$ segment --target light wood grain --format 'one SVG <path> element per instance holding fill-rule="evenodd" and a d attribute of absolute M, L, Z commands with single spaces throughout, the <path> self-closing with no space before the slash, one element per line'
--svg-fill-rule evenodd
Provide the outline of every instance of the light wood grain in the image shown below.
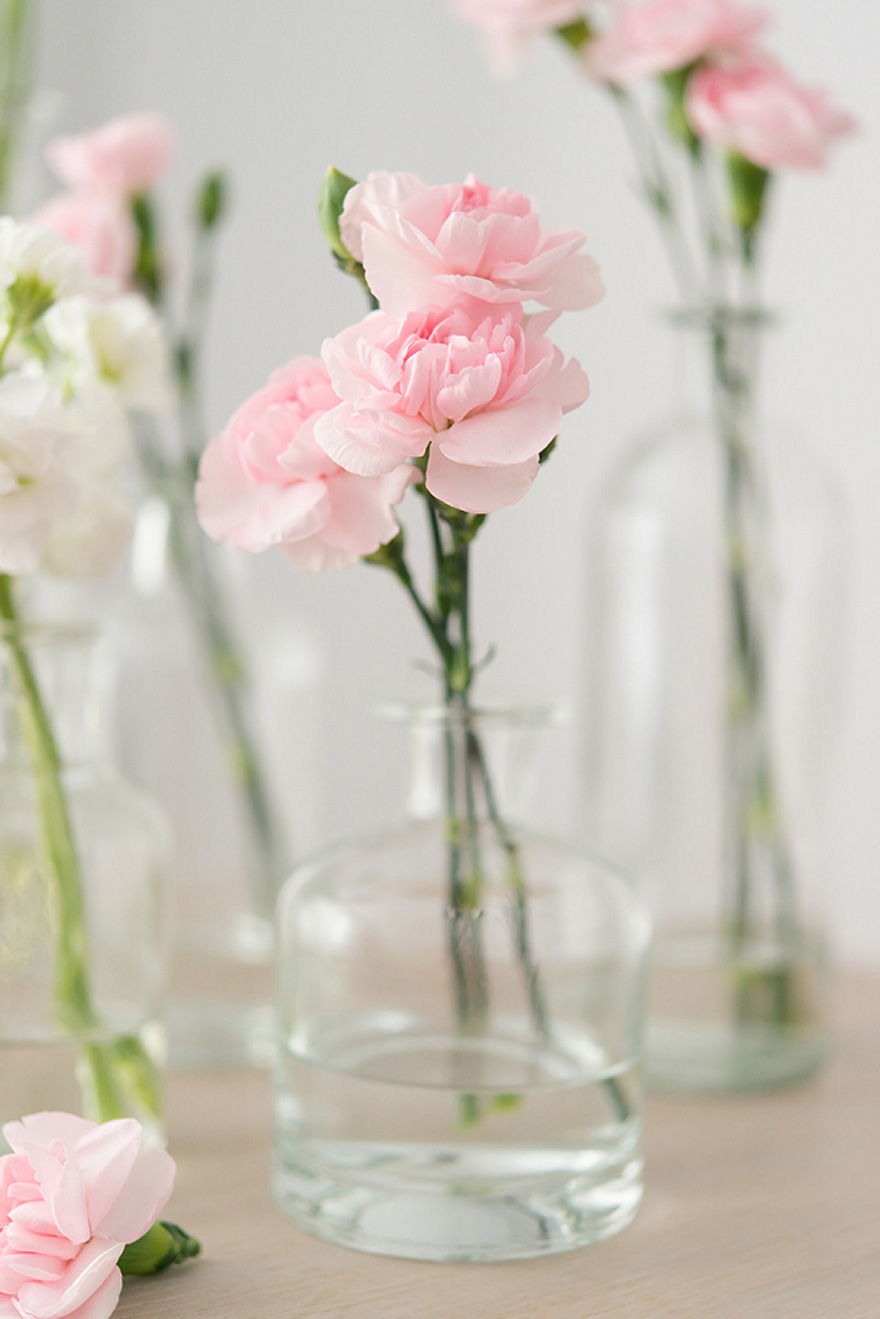
<path fill-rule="evenodd" d="M 692 1099 L 653 1096 L 649 1099 L 647 1193 L 636 1223 L 615 1239 L 563 1256 L 515 1264 L 433 1265 L 383 1259 L 345 1250 L 300 1233 L 276 1210 L 268 1189 L 269 1085 L 265 1074 L 243 1073 L 175 1075 L 169 1085 L 171 1144 L 179 1164 L 178 1186 L 167 1214 L 203 1239 L 203 1258 L 155 1279 L 127 1281 L 118 1319 L 460 1319 L 823 1319 L 880 1319 L 880 981 L 849 979 L 841 989 L 836 1058 L 824 1077 L 804 1089 L 752 1097 Z"/>

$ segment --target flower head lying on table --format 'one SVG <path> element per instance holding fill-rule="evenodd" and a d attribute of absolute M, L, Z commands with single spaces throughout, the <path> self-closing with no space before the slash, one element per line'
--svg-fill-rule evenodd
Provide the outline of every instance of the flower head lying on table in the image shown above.
<path fill-rule="evenodd" d="M 141 1146 L 142 1126 L 133 1118 L 98 1124 L 64 1112 L 43 1112 L 4 1125 L 3 1134 L 13 1153 L 0 1157 L 0 1319 L 107 1319 L 118 1303 L 124 1273 L 150 1274 L 199 1253 L 199 1243 L 176 1227 L 156 1220 L 170 1196 L 176 1173 L 175 1161 L 159 1146 Z"/>

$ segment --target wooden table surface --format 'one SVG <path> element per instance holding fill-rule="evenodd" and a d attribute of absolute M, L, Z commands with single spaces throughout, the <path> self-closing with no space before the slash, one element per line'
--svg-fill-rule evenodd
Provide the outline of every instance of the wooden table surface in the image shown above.
<path fill-rule="evenodd" d="M 269 1082 L 264 1073 L 243 1072 L 177 1074 L 169 1082 L 170 1141 L 179 1165 L 178 1184 L 166 1214 L 202 1239 L 202 1258 L 151 1280 L 127 1280 L 117 1319 L 439 1319 L 672 1319 L 880 1319 L 880 980 L 849 979 L 840 987 L 836 1055 L 826 1074 L 805 1088 L 761 1096 L 701 1099 L 650 1096 L 647 1115 L 647 1191 L 637 1222 L 616 1238 L 566 1255 L 509 1264 L 422 1264 L 363 1255 L 302 1234 L 276 1209 L 268 1189 Z"/>

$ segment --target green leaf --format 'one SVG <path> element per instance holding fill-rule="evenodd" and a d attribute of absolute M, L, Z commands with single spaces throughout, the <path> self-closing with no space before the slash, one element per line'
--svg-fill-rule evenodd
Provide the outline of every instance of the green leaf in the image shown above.
<path fill-rule="evenodd" d="M 346 267 L 349 263 L 356 264 L 353 257 L 343 242 L 340 234 L 339 221 L 346 197 L 351 188 L 355 186 L 357 181 L 330 166 L 324 177 L 318 194 L 318 217 L 322 232 L 334 256 Z"/>

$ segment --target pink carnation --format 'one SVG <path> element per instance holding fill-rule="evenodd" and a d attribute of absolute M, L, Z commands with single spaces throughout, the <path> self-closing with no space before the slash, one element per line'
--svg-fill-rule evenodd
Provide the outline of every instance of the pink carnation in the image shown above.
<path fill-rule="evenodd" d="M 104 1319 L 115 1310 L 123 1280 L 117 1262 L 126 1244 L 136 1241 L 152 1226 L 171 1193 L 176 1169 L 170 1155 L 157 1147 L 141 1148 L 141 1124 L 131 1119 L 97 1124 L 66 1113 L 39 1113 L 5 1125 L 2 1131 L 13 1153 L 0 1158 L 0 1317 L 12 1319 Z"/>
<path fill-rule="evenodd" d="M 460 307 L 419 310 L 399 321 L 380 311 L 323 344 L 323 356 L 342 404 L 318 420 L 314 435 L 329 455 L 348 470 L 370 477 L 390 472 L 408 459 L 427 455 L 426 487 L 438 499 L 465 512 L 486 513 L 520 500 L 538 472 L 538 455 L 555 437 L 564 413 L 580 405 L 590 392 L 586 377 L 574 359 L 564 365 L 561 353 L 542 332 L 555 317 L 544 312 L 524 324 L 514 314 Z"/>
<path fill-rule="evenodd" d="M 419 473 L 406 467 L 368 478 L 352 475 L 331 460 L 315 440 L 315 423 L 339 402 L 323 364 L 315 359 L 301 356 L 271 375 L 268 385 L 239 407 L 221 436 L 209 443 L 202 458 L 196 500 L 200 524 L 211 538 L 254 553 L 277 545 L 296 565 L 310 571 L 344 568 L 396 536 L 399 527 L 391 511 Z"/>
<path fill-rule="evenodd" d="M 400 317 L 418 307 L 447 306 L 467 298 L 488 304 L 509 305 L 532 301 L 555 309 L 584 308 L 600 300 L 604 289 L 594 259 L 579 251 L 586 238 L 576 230 L 541 230 L 535 205 L 528 196 L 505 189 L 495 190 L 469 174 L 463 185 L 427 185 L 414 174 L 375 172 L 348 192 L 340 223 L 341 237 L 352 254 L 364 264 L 367 280 L 383 310 Z"/>
<path fill-rule="evenodd" d="M 58 194 L 36 212 L 31 218 L 33 223 L 56 233 L 81 251 L 91 272 L 98 276 L 109 276 L 124 284 L 130 281 L 136 257 L 137 236 L 127 199 L 114 194 L 82 191 L 71 191 Z"/>
<path fill-rule="evenodd" d="M 46 158 L 54 173 L 69 187 L 131 196 L 149 189 L 168 167 L 174 144 L 174 130 L 166 117 L 156 113 L 142 113 L 120 117 L 89 133 L 53 138 L 46 147 Z"/>
<path fill-rule="evenodd" d="M 714 54 L 736 53 L 748 50 L 756 33 L 766 24 L 766 14 L 761 10 L 743 7 L 730 0 L 642 0 L 638 3 L 621 3 L 615 8 L 609 27 L 587 47 L 587 61 L 592 74 L 605 81 L 625 85 L 646 77 L 684 68 L 701 58 Z"/>
<path fill-rule="evenodd" d="M 481 29 L 485 35 L 490 63 L 494 71 L 501 76 L 516 72 L 534 36 L 549 32 L 574 21 L 583 15 L 589 0 L 453 0 L 455 12 L 463 22 Z"/>
<path fill-rule="evenodd" d="M 734 64 L 729 67 L 709 65 L 698 70 L 688 83 L 686 111 L 694 131 L 708 141 L 733 150 L 765 169 L 794 168 L 818 168 L 824 165 L 832 140 L 856 127 L 853 118 L 833 106 L 826 91 L 798 85 L 782 68 L 764 57 L 751 62 Z"/>

